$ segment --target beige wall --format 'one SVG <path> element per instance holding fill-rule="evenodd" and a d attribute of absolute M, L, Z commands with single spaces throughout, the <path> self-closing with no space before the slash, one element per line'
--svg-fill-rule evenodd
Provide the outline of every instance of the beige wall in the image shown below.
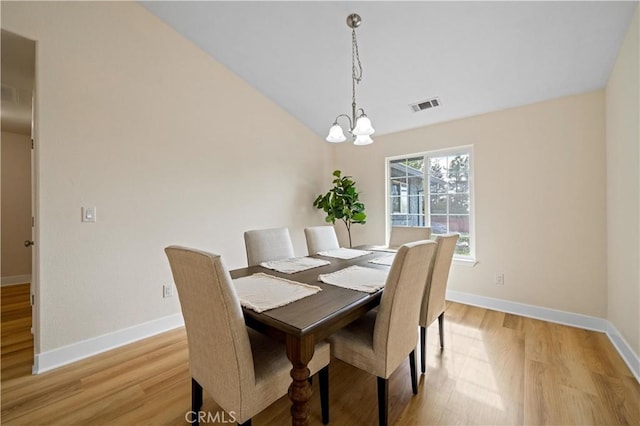
<path fill-rule="evenodd" d="M 639 129 L 640 115 L 639 101 L 640 91 L 639 54 L 640 48 L 639 37 L 639 9 L 636 9 L 635 15 L 619 52 L 618 57 L 606 88 L 606 133 L 607 175 L 608 297 L 608 318 L 635 352 L 636 356 L 640 355 L 640 197 L 640 133 Z"/>
<path fill-rule="evenodd" d="M 170 244 L 182 244 L 220 253 L 229 267 L 246 266 L 243 231 L 253 228 L 289 225 L 297 253 L 306 254 L 303 232 L 305 225 L 322 223 L 322 218 L 311 206 L 314 196 L 324 190 L 333 165 L 331 148 L 300 123 L 137 4 L 129 2 L 2 2 L 2 28 L 37 41 L 37 138 L 39 202 L 40 336 L 41 352 L 179 312 L 177 298 L 162 299 L 162 285 L 172 280 L 163 248 Z M 97 206 L 97 223 L 80 223 L 81 206 Z"/>
<path fill-rule="evenodd" d="M 582 94 L 379 137 L 367 148 L 346 145 L 337 147 L 337 167 L 357 180 L 368 215 L 366 226 L 353 226 L 355 243 L 383 243 L 385 235 L 385 157 L 401 155 L 472 144 L 474 152 L 476 255 L 478 263 L 475 267 L 453 265 L 448 288 L 457 291 L 604 318 L 606 313 L 605 164 L 604 91 Z M 504 272 L 505 286 L 494 285 L 495 272 Z"/>
<path fill-rule="evenodd" d="M 609 292 L 606 286 L 606 201 L 610 201 L 608 231 L 616 233 L 618 200 L 611 200 L 614 179 L 625 180 L 626 176 L 605 176 L 605 93 L 598 91 L 380 137 L 371 147 L 329 146 L 294 119 L 135 3 L 81 2 L 2 2 L 2 28 L 37 41 L 37 138 L 39 202 L 40 352 L 179 312 L 176 299 L 161 299 L 162 285 L 172 280 L 162 248 L 175 242 L 221 253 L 231 268 L 245 265 L 242 231 L 253 228 L 289 225 L 297 253 L 306 254 L 302 229 L 312 221 L 321 225 L 323 216 L 310 206 L 314 196 L 329 189 L 334 166 L 356 178 L 369 216 L 367 225 L 353 227 L 354 244 L 383 242 L 385 237 L 384 157 L 470 144 L 474 145 L 476 194 L 476 255 L 479 262 L 475 267 L 453 266 L 450 287 L 454 290 L 600 317 L 608 316 L 638 352 L 638 288 L 637 235 L 618 247 L 609 248 Z M 624 96 L 629 77 L 624 63 L 635 60 L 637 77 L 637 11 L 634 42 L 627 40 L 607 88 L 607 154 L 638 159 L 638 134 L 627 109 L 634 106 L 637 125 L 637 97 Z M 632 253 L 635 244 L 636 268 L 614 266 L 617 252 Z M 80 207 L 97 206 L 97 224 L 80 223 Z M 505 272 L 505 286 L 493 285 L 495 272 Z M 635 197 L 619 202 L 638 206 L 636 160 Z M 344 245 L 343 224 L 336 224 Z"/>
<path fill-rule="evenodd" d="M 1 203 L 2 207 L 1 216 L 1 265 L 3 278 L 27 275 L 31 275 L 31 249 L 24 248 L 24 241 L 31 238 L 31 145 L 29 136 L 5 132 L 1 132 L 2 179 L 1 188 Z"/>

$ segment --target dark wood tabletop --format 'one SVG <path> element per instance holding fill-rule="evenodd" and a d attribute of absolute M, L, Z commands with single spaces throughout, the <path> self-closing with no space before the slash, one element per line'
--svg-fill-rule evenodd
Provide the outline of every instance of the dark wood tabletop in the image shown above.
<path fill-rule="evenodd" d="M 388 266 L 369 263 L 370 260 L 388 255 L 388 252 L 374 251 L 372 253 L 354 259 L 346 260 L 317 256 L 312 256 L 320 259 L 329 260 L 331 264 L 292 274 L 282 273 L 258 266 L 237 269 L 230 272 L 232 278 L 238 278 L 260 272 L 320 287 L 322 291 L 284 306 L 259 313 L 249 309 L 243 308 L 246 324 L 259 331 L 286 342 L 288 359 L 292 362 L 292 384 L 289 391 L 289 395 L 292 402 L 292 425 L 308 424 L 308 401 L 312 392 L 307 381 L 308 373 L 307 365 L 312 356 L 315 344 L 361 316 L 379 304 L 382 292 L 368 293 L 347 289 L 318 281 L 318 276 L 340 270 L 353 265 L 364 266 L 377 269 L 389 270 Z"/>

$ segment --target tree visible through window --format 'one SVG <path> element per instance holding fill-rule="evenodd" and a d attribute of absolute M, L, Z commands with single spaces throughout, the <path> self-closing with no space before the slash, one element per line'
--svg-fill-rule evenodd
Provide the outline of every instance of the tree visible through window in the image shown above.
<path fill-rule="evenodd" d="M 389 160 L 389 184 L 390 220 L 391 226 L 430 226 L 433 236 L 456 232 L 460 234 L 456 252 L 456 256 L 469 257 L 473 256 L 472 244 L 471 179 L 471 148 L 461 148 L 453 151 L 422 154 L 418 156 Z"/>

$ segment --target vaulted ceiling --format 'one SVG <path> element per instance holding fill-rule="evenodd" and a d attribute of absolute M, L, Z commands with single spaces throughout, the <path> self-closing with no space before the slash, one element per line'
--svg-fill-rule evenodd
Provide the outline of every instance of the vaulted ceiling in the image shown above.
<path fill-rule="evenodd" d="M 417 2 L 380 1 L 376 2 L 278 1 L 143 1 L 142 5 L 324 138 L 337 114 L 351 112 L 351 35 L 345 21 L 348 14 L 355 12 L 361 15 L 362 23 L 357 32 L 363 69 L 363 80 L 357 89 L 358 106 L 365 108 L 379 135 L 602 88 L 606 83 L 618 51 L 638 2 Z M 22 64 L 19 42 L 3 31 L 3 84 L 11 86 L 26 101 L 13 105 L 3 100 L 3 129 L 27 129 L 30 116 L 30 85 L 16 79 L 10 64 Z M 409 105 L 436 97 L 440 100 L 440 107 L 414 112 Z M 17 60 L 8 60 L 6 55 L 13 55 Z"/>
<path fill-rule="evenodd" d="M 365 109 L 379 135 L 602 88 L 606 83 L 637 2 L 335 2 L 315 1 L 203 2 L 164 1 L 140 3 L 145 7 L 324 138 L 335 117 L 351 110 L 351 31 L 344 21 L 352 11 L 361 15 L 362 23 L 357 32 L 360 56 L 364 70 L 362 83 L 358 87 L 358 106 Z M 439 97 L 441 106 L 414 113 L 409 104 Z"/>

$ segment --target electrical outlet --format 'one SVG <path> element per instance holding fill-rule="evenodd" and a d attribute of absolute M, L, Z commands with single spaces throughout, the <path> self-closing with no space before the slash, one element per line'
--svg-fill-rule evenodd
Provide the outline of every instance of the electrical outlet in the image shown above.
<path fill-rule="evenodd" d="M 168 298 L 173 297 L 173 286 L 172 284 L 168 284 L 163 286 L 163 298 Z"/>
<path fill-rule="evenodd" d="M 504 285 L 504 274 L 500 272 L 497 272 L 495 275 L 495 284 L 498 285 Z"/>

